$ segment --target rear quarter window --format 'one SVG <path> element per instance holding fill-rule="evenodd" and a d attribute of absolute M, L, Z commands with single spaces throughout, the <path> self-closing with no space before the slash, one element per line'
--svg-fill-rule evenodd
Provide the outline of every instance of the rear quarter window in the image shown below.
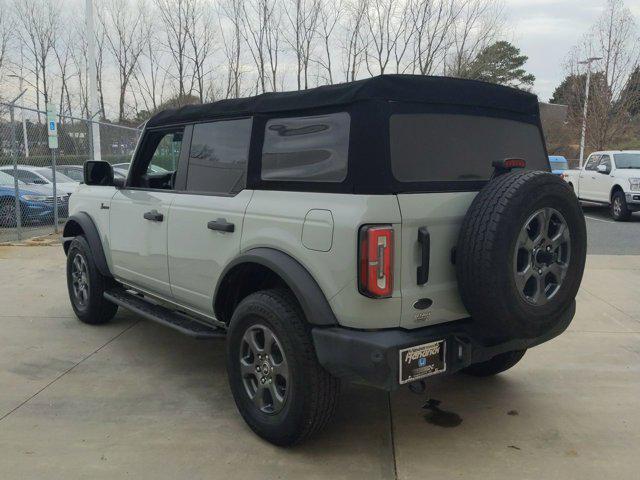
<path fill-rule="evenodd" d="M 493 173 L 492 161 L 508 158 L 524 158 L 527 163 L 527 169 L 549 171 L 549 166 L 540 132 L 536 125 L 500 118 L 458 114 L 423 113 L 413 114 L 393 114 L 390 119 L 390 144 L 392 173 L 399 182 L 459 181 L 469 181 L 488 180 Z"/>
<path fill-rule="evenodd" d="M 262 180 L 313 182 L 341 182 L 347 177 L 350 124 L 350 117 L 347 112 L 301 117 L 270 119 L 266 124 L 262 155 L 261 176 Z"/>

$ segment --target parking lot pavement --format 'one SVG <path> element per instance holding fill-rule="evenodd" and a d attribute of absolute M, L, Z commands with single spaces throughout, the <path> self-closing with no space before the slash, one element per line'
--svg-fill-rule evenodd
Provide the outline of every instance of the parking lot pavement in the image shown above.
<path fill-rule="evenodd" d="M 588 241 L 588 253 L 595 254 L 634 255 L 640 255 L 640 213 L 634 213 L 629 221 L 625 222 L 617 222 L 612 219 L 608 208 L 588 206 L 583 206 L 584 213 L 587 225 Z"/>
<path fill-rule="evenodd" d="M 66 296 L 63 256 L 60 247 L 0 247 L 0 296 L 2 331 L 0 338 L 0 473 L 2 479 L 146 478 L 157 479 L 272 479 L 327 478 L 335 479 L 492 478 L 636 478 L 640 460 L 633 447 L 640 442 L 640 415 L 637 400 L 640 396 L 640 307 L 634 286 L 640 282 L 640 256 L 591 256 L 578 301 L 578 313 L 568 332 L 553 341 L 529 351 L 519 366 L 496 378 L 479 379 L 456 375 L 432 380 L 425 395 L 414 395 L 404 389 L 391 395 L 363 387 L 346 387 L 335 419 L 326 431 L 302 446 L 289 449 L 276 448 L 255 437 L 237 414 L 226 381 L 222 341 L 196 341 L 122 311 L 108 326 L 90 327 L 75 320 Z"/>

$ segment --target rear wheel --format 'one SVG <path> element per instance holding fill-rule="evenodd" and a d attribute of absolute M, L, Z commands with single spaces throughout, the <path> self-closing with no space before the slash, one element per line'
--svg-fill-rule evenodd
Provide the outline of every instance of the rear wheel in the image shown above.
<path fill-rule="evenodd" d="M 505 371 L 511 368 L 521 360 L 526 352 L 526 349 L 523 349 L 499 354 L 487 361 L 471 365 L 462 370 L 463 373 L 474 376 L 483 377 L 495 375 Z"/>
<path fill-rule="evenodd" d="M 74 238 L 69 247 L 67 254 L 67 282 L 69 295 L 74 312 L 81 321 L 88 324 L 102 324 L 107 322 L 115 316 L 118 306 L 106 300 L 102 295 L 111 285 L 114 280 L 101 274 L 94 262 L 89 245 L 83 235 Z"/>
<path fill-rule="evenodd" d="M 261 291 L 248 296 L 237 307 L 231 320 L 227 336 L 227 367 L 230 386 L 238 409 L 246 422 L 255 433 L 272 443 L 283 446 L 297 443 L 323 428 L 332 416 L 336 406 L 340 382 L 324 370 L 317 360 L 306 321 L 295 299 L 289 291 L 277 289 Z"/>
<path fill-rule="evenodd" d="M 616 191 L 613 195 L 611 205 L 611 214 L 614 220 L 619 221 L 627 221 L 631 216 L 631 212 L 628 208 L 626 201 L 626 198 L 624 193 L 620 191 Z"/>

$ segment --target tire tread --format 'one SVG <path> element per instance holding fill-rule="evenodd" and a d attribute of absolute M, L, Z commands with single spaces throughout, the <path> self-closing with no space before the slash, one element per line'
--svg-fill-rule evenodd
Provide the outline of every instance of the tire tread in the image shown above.
<path fill-rule="evenodd" d="M 318 362 L 312 341 L 309 326 L 297 301 L 291 292 L 285 289 L 270 289 L 253 293 L 242 301 L 237 308 L 238 310 L 248 303 L 258 304 L 262 310 L 266 304 L 269 310 L 277 313 L 277 321 L 281 327 L 286 328 L 294 346 L 302 358 L 297 366 L 302 369 L 302 375 L 306 383 L 301 390 L 304 406 L 304 420 L 300 428 L 292 435 L 285 437 L 269 436 L 268 440 L 279 445 L 287 446 L 299 443 L 323 429 L 334 414 L 338 403 L 340 384 L 339 380 L 329 374 Z M 257 425 L 240 409 L 241 413 L 251 428 L 259 435 L 267 437 L 264 431 Z"/>

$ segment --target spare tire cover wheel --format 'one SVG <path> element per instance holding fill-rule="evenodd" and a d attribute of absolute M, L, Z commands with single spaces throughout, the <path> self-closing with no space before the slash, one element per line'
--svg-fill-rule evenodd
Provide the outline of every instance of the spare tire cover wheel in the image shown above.
<path fill-rule="evenodd" d="M 566 309 L 572 305 L 582 278 L 586 255 L 586 229 L 584 217 L 577 200 L 569 185 L 558 177 L 545 172 L 533 171 L 518 171 L 500 176 L 489 182 L 473 201 L 462 224 L 457 247 L 456 272 L 463 303 L 473 318 L 491 337 L 536 337 L 552 329 L 561 319 Z"/>

